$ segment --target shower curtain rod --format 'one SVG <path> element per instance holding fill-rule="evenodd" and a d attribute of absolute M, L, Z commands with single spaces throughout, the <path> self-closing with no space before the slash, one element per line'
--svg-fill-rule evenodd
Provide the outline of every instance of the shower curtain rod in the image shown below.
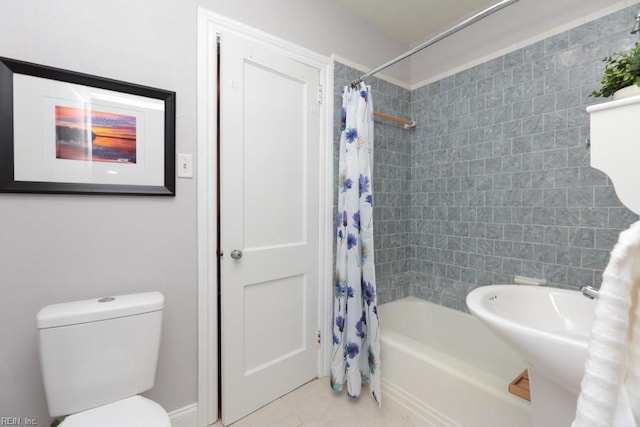
<path fill-rule="evenodd" d="M 447 30 L 428 40 L 397 57 L 373 69 L 361 76 L 358 80 L 354 80 L 351 84 L 354 86 L 362 82 L 369 77 L 393 65 L 451 35 L 488 16 L 510 5 L 519 0 L 503 0 L 476 14 L 459 23 Z"/>

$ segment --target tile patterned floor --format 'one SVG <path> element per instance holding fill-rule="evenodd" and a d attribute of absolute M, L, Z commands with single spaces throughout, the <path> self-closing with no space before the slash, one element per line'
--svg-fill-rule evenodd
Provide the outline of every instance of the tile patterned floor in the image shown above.
<path fill-rule="evenodd" d="M 305 427 L 334 426 L 411 427 L 410 423 L 383 405 L 380 409 L 368 394 L 362 396 L 358 399 L 350 399 L 346 397 L 346 393 L 336 393 L 330 389 L 328 376 L 310 382 L 240 420 L 232 424 L 232 427 Z M 218 421 L 214 427 L 222 426 Z"/>

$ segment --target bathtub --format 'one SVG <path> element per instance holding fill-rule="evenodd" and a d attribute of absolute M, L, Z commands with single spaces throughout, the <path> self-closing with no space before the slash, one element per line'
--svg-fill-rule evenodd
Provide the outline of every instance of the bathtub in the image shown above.
<path fill-rule="evenodd" d="M 416 298 L 410 297 L 378 306 L 381 329 L 382 391 L 382 402 L 391 410 L 415 425 L 422 426 L 507 427 L 530 426 L 530 403 L 507 392 L 509 383 L 525 369 L 524 363 L 516 353 L 471 315 Z"/>

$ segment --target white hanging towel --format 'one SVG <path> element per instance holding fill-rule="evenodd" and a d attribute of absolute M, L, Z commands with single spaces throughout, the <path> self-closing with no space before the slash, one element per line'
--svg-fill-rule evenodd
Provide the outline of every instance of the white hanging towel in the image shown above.
<path fill-rule="evenodd" d="M 608 266 L 605 270 L 594 315 L 594 319 L 585 367 L 585 375 L 582 381 L 573 427 L 636 427 L 640 425 L 640 307 L 638 300 L 640 289 L 640 222 L 636 222 L 627 230 L 622 232 L 612 252 Z"/>

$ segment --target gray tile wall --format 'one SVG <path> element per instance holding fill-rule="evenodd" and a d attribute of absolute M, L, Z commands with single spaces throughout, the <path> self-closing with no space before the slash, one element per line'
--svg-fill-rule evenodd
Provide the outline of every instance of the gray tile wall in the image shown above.
<path fill-rule="evenodd" d="M 411 114 L 419 125 L 411 136 L 411 294 L 462 310 L 466 294 L 476 286 L 495 283 L 511 283 L 514 275 L 546 278 L 552 286 L 572 288 L 600 283 L 603 269 L 620 230 L 628 226 L 638 218 L 621 205 L 607 176 L 589 166 L 589 153 L 584 144 L 589 135 L 589 118 L 584 107 L 597 101 L 587 95 L 598 86 L 602 65 L 601 59 L 612 52 L 629 49 L 638 38 L 629 34 L 638 7 L 634 6 L 554 36 L 415 90 L 412 94 Z"/>
<path fill-rule="evenodd" d="M 381 303 L 404 297 L 409 295 L 409 268 L 410 250 L 409 239 L 410 217 L 410 132 L 390 122 L 376 119 L 374 127 L 375 138 L 373 183 L 374 189 L 374 240 L 378 299 Z M 411 99 L 410 91 L 372 77 L 367 82 L 372 88 L 372 94 L 375 110 L 405 118 L 410 117 Z M 342 97 L 343 87 L 359 77 L 363 73 L 336 62 L 334 72 L 334 170 L 337 174 Z M 337 193 L 334 191 L 334 212 L 337 212 Z M 337 188 L 336 181 L 333 188 Z"/>

